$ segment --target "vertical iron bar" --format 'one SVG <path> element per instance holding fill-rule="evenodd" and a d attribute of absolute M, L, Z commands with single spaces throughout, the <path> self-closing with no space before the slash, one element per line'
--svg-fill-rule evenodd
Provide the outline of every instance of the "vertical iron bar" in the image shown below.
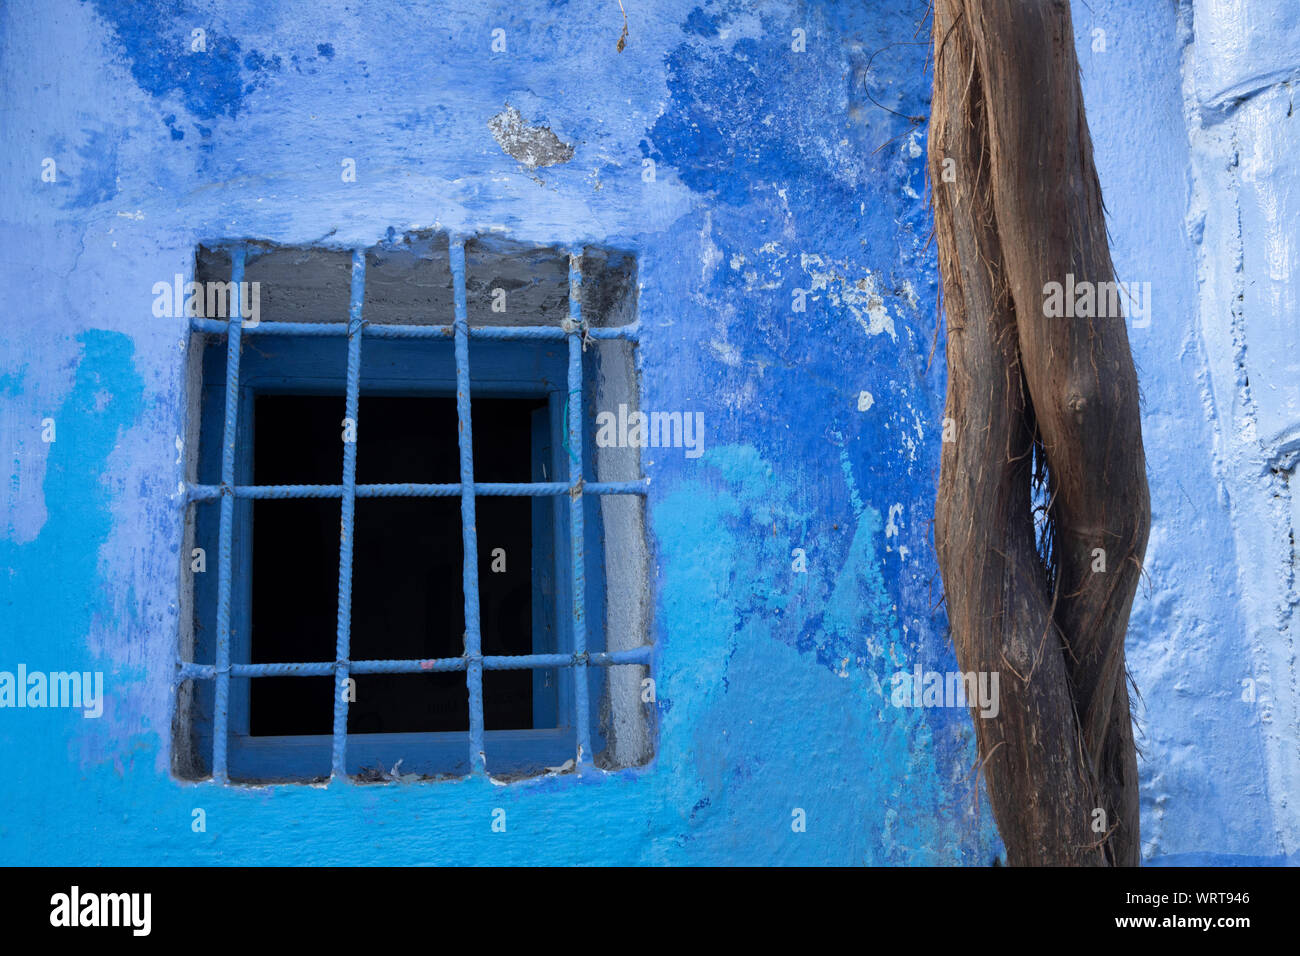
<path fill-rule="evenodd" d="M 227 334 L 227 362 L 221 476 L 222 483 L 219 526 L 218 593 L 216 621 L 215 691 L 213 722 L 213 776 L 215 783 L 228 783 L 228 751 L 231 633 L 231 605 L 235 471 L 238 428 L 239 383 L 242 319 L 242 284 L 244 280 L 245 248 L 242 244 L 231 248 L 231 279 L 233 287 L 228 299 Z"/>
<path fill-rule="evenodd" d="M 332 779 L 346 779 L 346 756 L 350 643 L 350 625 L 357 444 L 359 437 L 358 406 L 366 258 L 364 249 L 355 249 L 353 253 L 350 295 L 344 435 L 350 420 L 353 441 L 344 441 L 338 595 L 332 761 Z"/>
<path fill-rule="evenodd" d="M 469 709 L 470 750 L 469 757 L 472 775 L 486 772 L 484 744 L 483 677 L 477 561 L 477 541 L 473 476 L 473 453 L 468 345 L 469 340 L 466 299 L 466 275 L 464 238 L 452 237 L 449 246 L 455 309 L 454 327 L 460 462 L 463 542 L 464 638 Z"/>
<path fill-rule="evenodd" d="M 577 750 L 575 765 L 579 769 L 592 758 L 589 725 L 589 692 L 587 676 L 587 632 L 585 602 L 583 463 L 583 384 L 582 357 L 584 338 L 581 310 L 582 275 L 581 266 L 583 250 L 579 250 L 569 256 L 568 391 L 568 420 L 570 464 L 570 525 L 573 595 L 573 619 L 574 667 Z"/>

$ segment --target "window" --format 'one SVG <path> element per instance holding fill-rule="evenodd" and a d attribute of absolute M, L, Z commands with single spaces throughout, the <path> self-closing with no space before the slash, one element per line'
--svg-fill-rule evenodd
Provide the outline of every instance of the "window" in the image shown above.
<path fill-rule="evenodd" d="M 652 728 L 646 591 L 648 571 L 638 448 L 597 448 L 591 426 L 597 408 L 636 407 L 635 259 L 618 251 L 534 249 L 498 240 L 391 236 L 386 244 L 352 253 L 243 244 L 199 251 L 194 284 L 175 290 L 190 310 L 192 400 L 184 598 L 175 729 L 175 769 L 183 778 L 250 781 L 534 774 L 555 767 L 628 767 L 649 759 Z"/>

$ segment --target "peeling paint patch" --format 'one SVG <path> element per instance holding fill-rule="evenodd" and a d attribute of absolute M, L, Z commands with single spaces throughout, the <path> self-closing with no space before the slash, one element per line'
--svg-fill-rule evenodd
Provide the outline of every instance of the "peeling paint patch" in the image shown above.
<path fill-rule="evenodd" d="M 885 538 L 897 536 L 899 532 L 898 526 L 895 522 L 895 517 L 901 517 L 903 508 L 901 503 L 895 503 L 888 509 L 887 522 L 885 532 Z"/>
<path fill-rule="evenodd" d="M 718 358 L 727 365 L 733 367 L 739 367 L 741 360 L 741 356 L 739 351 L 735 346 L 728 342 L 715 339 L 710 341 L 709 345 L 711 349 Z"/>
<path fill-rule="evenodd" d="M 487 124 L 497 142 L 504 152 L 531 169 L 569 162 L 574 156 L 574 147 L 565 143 L 546 125 L 528 126 L 518 109 L 508 105 L 506 109 L 492 117 Z"/>
<path fill-rule="evenodd" d="M 801 266 L 811 279 L 810 292 L 825 292 L 833 305 L 847 307 L 866 333 L 873 336 L 887 332 L 893 340 L 898 341 L 893 321 L 886 308 L 883 296 L 878 292 L 875 274 L 869 271 L 860 278 L 851 281 L 847 275 L 847 264 L 839 264 L 826 260 L 820 255 L 804 253 L 800 255 Z"/>
<path fill-rule="evenodd" d="M 712 239 L 712 211 L 705 213 L 705 220 L 701 232 L 702 252 L 701 256 L 703 265 L 702 274 L 702 281 L 707 281 L 724 257 L 722 252 Z"/>
<path fill-rule="evenodd" d="M 917 308 L 919 299 L 914 287 L 910 280 L 904 279 L 901 284 L 901 288 L 905 299 L 911 309 L 916 310 Z"/>

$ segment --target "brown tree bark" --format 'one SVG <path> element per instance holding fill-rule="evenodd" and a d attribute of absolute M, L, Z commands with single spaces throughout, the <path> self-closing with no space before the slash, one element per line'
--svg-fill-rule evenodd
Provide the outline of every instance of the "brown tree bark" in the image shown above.
<path fill-rule="evenodd" d="M 972 710 L 987 789 L 1011 865 L 1138 865 L 1139 859 L 1137 772 L 1123 642 L 1149 531 L 1150 512 L 1139 416 L 1139 394 L 1123 313 L 1071 318 L 1045 315 L 1045 287 L 1049 282 L 1114 282 L 1101 197 L 1083 104 L 1068 0 L 934 0 L 934 93 L 929 136 L 929 166 L 947 329 L 949 435 L 944 445 L 936 510 L 935 537 L 956 654 L 964 671 L 999 672 L 999 713 L 989 719 Z M 1030 496 L 1034 480 L 1046 481 L 1048 536 L 1037 538 Z"/>

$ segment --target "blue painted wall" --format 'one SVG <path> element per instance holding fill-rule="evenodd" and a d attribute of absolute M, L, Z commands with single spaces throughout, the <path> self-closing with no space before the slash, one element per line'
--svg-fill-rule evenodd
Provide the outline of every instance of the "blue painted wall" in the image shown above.
<path fill-rule="evenodd" d="M 985 864 L 1000 852 L 987 804 L 979 799 L 968 711 L 889 707 L 887 678 L 899 669 L 953 670 L 929 533 L 944 391 L 943 337 L 936 342 L 936 273 L 924 194 L 924 131 L 906 118 L 928 113 L 924 3 L 628 3 L 628 45 L 617 52 L 623 19 L 615 3 L 446 4 L 307 2 L 10 2 L 0 13 L 4 330 L 0 353 L 0 440 L 11 473 L 0 492 L 0 669 L 104 670 L 108 700 L 98 721 L 68 710 L 0 710 L 0 860 L 50 863 L 509 862 Z M 659 453 L 646 459 L 659 729 L 655 763 L 638 771 L 528 781 L 220 788 L 171 778 L 169 726 L 178 624 L 186 332 L 183 320 L 152 317 L 152 284 L 191 269 L 197 243 L 242 237 L 344 248 L 376 242 L 390 229 L 484 230 L 542 243 L 587 241 L 636 250 L 639 258 L 643 409 L 703 411 L 707 450 L 701 459 Z M 1254 709 L 1232 710 L 1236 681 L 1275 659 L 1241 580 L 1242 517 L 1233 508 L 1200 328 L 1206 253 L 1187 220 L 1196 167 L 1182 77 L 1193 12 L 1091 0 L 1111 31 L 1109 73 L 1081 54 L 1121 271 L 1168 288 L 1169 310 L 1135 346 L 1150 410 L 1148 446 L 1157 514 L 1152 593 L 1135 611 L 1134 668 L 1148 707 L 1143 809 L 1152 857 L 1278 858 L 1296 847 L 1284 825 L 1287 755 Z M 487 124 L 509 104 L 574 147 L 569 161 L 530 170 L 502 150 Z M 1264 685 L 1281 718 L 1294 714 L 1294 673 Z M 1159 163 L 1132 155 L 1134 138 L 1160 153 Z M 792 549 L 806 549 L 808 573 L 792 570 Z M 206 53 L 190 52 L 193 29 L 206 30 Z M 496 807 L 507 810 L 507 833 L 491 832 Z M 341 180 L 343 159 L 356 160 L 357 182 Z M 41 441 L 44 418 L 56 420 L 56 442 Z M 206 811 L 206 832 L 191 831 L 193 809 Z M 791 829 L 793 809 L 806 812 L 806 833 Z M 505 52 L 492 52 L 493 28 L 505 30 Z M 55 160 L 56 181 L 42 182 L 43 159 Z"/>
<path fill-rule="evenodd" d="M 1300 274 L 1294 265 L 1300 244 L 1296 151 L 1300 148 L 1300 118 L 1291 117 L 1292 87 L 1300 72 L 1300 9 L 1290 0 L 1182 0 L 1178 3 L 1090 0 L 1073 6 L 1087 111 L 1108 212 L 1113 256 L 1120 279 L 1152 282 L 1151 325 L 1128 330 L 1143 394 L 1143 426 L 1154 523 L 1128 636 L 1128 662 L 1141 697 L 1134 710 L 1139 729 L 1143 856 L 1148 862 L 1174 864 L 1272 864 L 1300 862 L 1300 719 L 1297 715 L 1295 545 L 1299 509 L 1291 491 L 1300 439 Z"/>

